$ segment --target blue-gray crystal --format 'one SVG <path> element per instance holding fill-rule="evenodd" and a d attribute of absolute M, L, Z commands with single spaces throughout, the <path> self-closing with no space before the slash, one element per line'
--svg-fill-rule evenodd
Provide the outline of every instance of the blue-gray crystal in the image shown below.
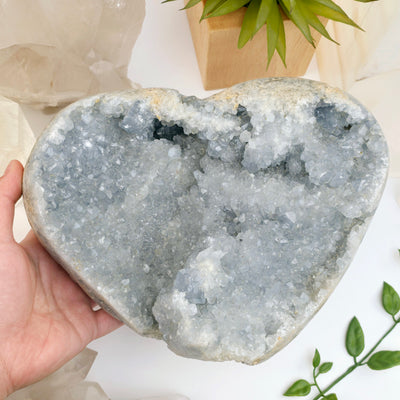
<path fill-rule="evenodd" d="M 380 199 L 388 168 L 387 146 L 376 120 L 362 105 L 348 95 L 321 83 L 298 79 L 281 78 L 250 81 L 233 87 L 204 100 L 182 96 L 177 91 L 162 89 L 144 89 L 101 95 L 80 101 L 63 110 L 40 137 L 27 164 L 24 177 L 24 201 L 31 225 L 45 247 L 86 291 L 107 310 L 141 334 L 164 339 L 172 350 L 184 356 L 208 360 L 233 360 L 253 364 L 266 359 L 293 338 L 326 300 L 349 265 Z"/>

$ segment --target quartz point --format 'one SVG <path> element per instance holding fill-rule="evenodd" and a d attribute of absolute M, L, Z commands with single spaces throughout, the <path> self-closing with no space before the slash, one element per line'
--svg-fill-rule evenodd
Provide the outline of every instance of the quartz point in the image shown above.
<path fill-rule="evenodd" d="M 66 104 L 93 93 L 130 88 L 131 84 L 127 76 L 127 69 L 133 46 L 140 32 L 145 13 L 145 0 L 57 0 L 5 0 L 0 3 L 0 93 L 21 103 L 27 103 L 37 107 L 56 106 Z"/>
<path fill-rule="evenodd" d="M 35 138 L 31 128 L 24 115 L 20 106 L 15 102 L 0 95 L 0 175 L 2 174 L 10 161 L 16 159 L 25 164 L 35 142 Z"/>
<path fill-rule="evenodd" d="M 109 400 L 109 398 L 97 383 L 93 382 L 84 381 L 98 353 L 90 349 L 86 348 L 71 360 L 59 369 L 47 377 L 40 381 L 17 391 L 8 397 L 7 400 L 76 400 Z"/>
<path fill-rule="evenodd" d="M 371 77 L 400 69 L 400 54 L 397 50 L 400 45 L 400 3 L 396 0 L 387 0 L 383 2 L 371 2 L 361 6 L 357 3 L 344 0 L 336 0 L 337 5 L 341 6 L 356 23 L 361 25 L 364 30 L 358 30 L 336 21 L 330 20 L 326 27 L 333 39 L 339 42 L 340 47 L 330 41 L 321 40 L 316 50 L 316 54 L 320 76 L 323 81 L 335 86 L 350 90 L 355 82 Z M 379 20 L 380 24 L 375 23 Z"/>
<path fill-rule="evenodd" d="M 374 213 L 383 190 L 388 168 L 387 145 L 375 118 L 357 101 L 345 93 L 319 82 L 288 78 L 273 78 L 242 83 L 206 99 L 188 98 L 170 89 L 143 89 L 96 96 L 72 104 L 60 113 L 40 137 L 26 166 L 24 178 L 24 202 L 31 225 L 45 247 L 98 304 L 142 335 L 163 339 L 175 353 L 188 357 L 214 361 L 234 360 L 252 365 L 265 360 L 294 338 L 330 295 L 350 263 Z"/>

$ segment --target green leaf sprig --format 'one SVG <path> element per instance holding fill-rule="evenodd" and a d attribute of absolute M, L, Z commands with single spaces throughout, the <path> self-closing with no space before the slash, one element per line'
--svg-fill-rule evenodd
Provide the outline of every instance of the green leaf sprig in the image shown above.
<path fill-rule="evenodd" d="M 333 387 L 356 369 L 366 365 L 372 370 L 384 370 L 400 365 L 400 351 L 375 351 L 382 342 L 395 328 L 400 322 L 400 297 L 393 287 L 384 281 L 382 293 L 382 303 L 384 310 L 392 317 L 392 325 L 382 336 L 374 346 L 361 358 L 360 357 L 365 348 L 364 333 L 358 320 L 355 316 L 351 321 L 347 330 L 345 344 L 347 352 L 353 359 L 353 364 L 346 369 L 341 375 L 332 381 L 326 388 L 322 389 L 318 383 L 317 379 L 320 374 L 324 374 L 330 371 L 333 365 L 333 362 L 321 362 L 320 352 L 316 348 L 312 362 L 313 370 L 313 379 L 311 383 L 307 380 L 301 379 L 292 384 L 283 396 L 307 396 L 311 391 L 314 386 L 318 392 L 314 399 L 337 400 L 337 395 L 329 392 Z"/>
<path fill-rule="evenodd" d="M 310 30 L 310 26 L 328 39 L 336 43 L 325 28 L 318 17 L 323 17 L 346 24 L 350 25 L 356 28 L 361 29 L 352 19 L 348 17 L 344 10 L 331 0 L 205 0 L 204 9 L 200 21 L 204 19 L 229 14 L 247 5 L 247 10 L 244 17 L 238 41 L 238 47 L 242 48 L 265 24 L 267 33 L 267 41 L 268 67 L 275 52 L 277 52 L 286 67 L 286 40 L 283 20 L 285 16 L 291 20 L 301 32 L 310 44 L 315 47 L 315 43 Z M 183 9 L 188 9 L 198 4 L 201 0 L 189 0 Z M 378 0 L 354 0 L 364 3 Z M 163 3 L 170 2 L 176 0 L 164 0 Z"/>

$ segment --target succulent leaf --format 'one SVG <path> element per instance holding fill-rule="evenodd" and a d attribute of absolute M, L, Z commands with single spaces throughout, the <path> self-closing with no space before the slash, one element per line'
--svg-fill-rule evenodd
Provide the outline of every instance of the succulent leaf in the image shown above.
<path fill-rule="evenodd" d="M 277 4 L 276 7 L 278 10 L 280 16 L 279 21 L 278 27 L 279 31 L 278 36 L 278 40 L 276 46 L 277 51 L 286 69 L 286 38 L 283 20 L 278 8 Z"/>
<path fill-rule="evenodd" d="M 318 17 L 324 17 L 336 21 L 347 24 L 362 30 L 343 10 L 343 9 L 332 0 L 206 0 L 200 21 L 206 18 L 225 15 L 235 11 L 247 5 L 247 10 L 244 17 L 237 47 L 242 48 L 248 41 L 252 39 L 258 30 L 266 23 L 267 38 L 268 68 L 276 49 L 286 68 L 286 40 L 282 12 L 295 24 L 307 40 L 315 47 L 314 40 L 311 34 L 310 26 L 328 39 L 338 44 L 330 35 Z M 188 9 L 198 4 L 201 0 L 189 0 L 183 9 Z M 366 3 L 378 0 L 354 0 L 356 1 Z M 164 0 L 163 3 L 170 2 L 176 0 Z"/>
<path fill-rule="evenodd" d="M 257 31 L 257 18 L 261 4 L 261 0 L 252 0 L 248 7 L 243 20 L 241 31 L 239 37 L 238 43 L 238 47 L 241 48 L 254 36 Z"/>
<path fill-rule="evenodd" d="M 202 14 L 201 19 L 202 20 L 209 17 L 209 15 L 224 3 L 230 0 L 207 0 L 204 6 L 204 9 Z"/>
<path fill-rule="evenodd" d="M 280 5 L 281 5 L 283 10 L 287 16 L 291 19 L 300 30 L 308 41 L 315 47 L 313 38 L 312 38 L 308 23 L 306 19 L 302 13 L 299 7 L 297 2 L 294 3 L 289 0 L 278 0 Z"/>
<path fill-rule="evenodd" d="M 307 5 L 306 3 L 299 3 L 299 7 L 301 10 L 306 19 L 311 26 L 325 37 L 335 43 L 338 44 L 329 34 L 325 27 L 318 18 L 310 9 Z"/>
<path fill-rule="evenodd" d="M 187 9 L 192 7 L 199 3 L 202 0 L 189 0 L 189 1 L 183 9 Z M 175 1 L 173 0 L 165 0 L 164 2 Z"/>
<path fill-rule="evenodd" d="M 284 27 L 282 17 L 277 4 L 274 0 L 273 2 L 272 0 L 270 13 L 267 20 L 267 45 L 268 61 L 267 68 L 268 68 L 272 59 L 273 55 L 276 49 L 286 68 L 285 58 L 286 56 L 286 43 Z"/>
<path fill-rule="evenodd" d="M 221 16 L 235 11 L 239 9 L 245 5 L 250 1 L 248 0 L 231 0 L 225 2 L 218 7 L 211 13 L 207 16 L 210 17 Z M 193 0 L 196 1 L 202 1 L 200 0 Z"/>
<path fill-rule="evenodd" d="M 257 31 L 266 23 L 271 10 L 271 6 L 272 8 L 275 2 L 276 5 L 276 0 L 261 0 L 261 4 L 259 10 L 257 18 L 256 27 Z"/>
<path fill-rule="evenodd" d="M 304 0 L 308 3 L 318 3 L 330 8 L 334 10 L 339 12 L 344 11 L 338 5 L 331 0 Z"/>
<path fill-rule="evenodd" d="M 327 18 L 336 21 L 347 24 L 362 30 L 362 28 L 357 25 L 342 9 L 330 0 L 304 0 L 310 10 L 316 14 Z"/>

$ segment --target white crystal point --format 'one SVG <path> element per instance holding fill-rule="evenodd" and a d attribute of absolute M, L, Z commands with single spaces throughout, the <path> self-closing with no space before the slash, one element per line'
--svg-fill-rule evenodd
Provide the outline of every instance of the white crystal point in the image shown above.
<path fill-rule="evenodd" d="M 0 174 L 1 176 L 6 167 L 11 160 L 16 159 L 25 164 L 35 142 L 35 138 L 30 126 L 26 119 L 20 106 L 15 102 L 0 95 Z"/>
<path fill-rule="evenodd" d="M 97 382 L 84 381 L 77 384 L 73 385 L 67 387 L 59 388 L 52 393 L 48 400 L 110 400 L 109 396 L 105 393 L 101 387 Z M 46 400 L 48 399 L 39 398 L 36 400 Z"/>
<path fill-rule="evenodd" d="M 279 78 L 252 81 L 237 85 L 207 99 L 202 100 L 165 89 L 146 89 L 100 95 L 77 102 L 61 112 L 39 139 L 24 171 L 24 199 L 31 224 L 44 245 L 92 297 L 104 308 L 141 334 L 164 339 L 173 351 L 183 356 L 214 361 L 232 360 L 252 364 L 265 360 L 290 341 L 324 303 L 349 265 L 380 199 L 388 170 L 388 149 L 381 130 L 374 117 L 348 94 L 321 83 L 298 79 Z"/>
<path fill-rule="evenodd" d="M 3 0 L 0 5 L 0 93 L 18 101 L 40 107 L 63 105 L 93 93 L 129 88 L 131 84 L 127 77 L 127 68 L 133 47 L 140 32 L 145 13 L 145 0 L 61 0 L 53 1 L 27 0 Z"/>
<path fill-rule="evenodd" d="M 108 400 L 108 398 L 101 389 L 98 384 L 84 381 L 97 355 L 96 351 L 86 348 L 63 366 L 53 373 L 40 381 L 15 392 L 6 399 L 9 400 L 55 400 L 68 400 L 72 399 L 77 400 L 95 400 L 100 399 Z M 95 394 L 104 393 L 103 397 L 95 397 L 90 394 L 94 392 Z"/>

